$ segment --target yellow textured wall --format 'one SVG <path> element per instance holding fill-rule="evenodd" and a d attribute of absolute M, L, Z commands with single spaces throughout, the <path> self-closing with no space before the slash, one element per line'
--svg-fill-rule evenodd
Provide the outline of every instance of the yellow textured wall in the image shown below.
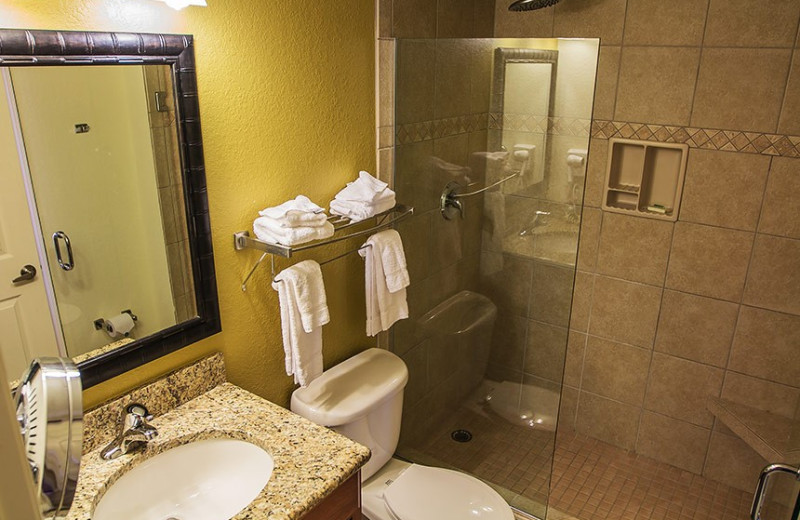
<path fill-rule="evenodd" d="M 190 7 L 178 12 L 154 0 L 4 0 L 0 6 L 0 23 L 7 28 L 181 33 L 194 34 L 213 237 L 223 332 L 84 392 L 88 407 L 214 351 L 224 352 L 230 381 L 284 406 L 294 385 L 284 372 L 277 296 L 269 285 L 269 267 L 261 269 L 254 277 L 246 294 L 240 290 L 241 279 L 259 256 L 254 252 L 234 253 L 231 233 L 249 228 L 257 210 L 302 193 L 323 205 L 361 169 L 374 170 L 374 8 L 372 0 L 345 0 L 300 3 L 282 0 L 208 0 L 208 8 Z M 332 319 L 323 334 L 326 367 L 374 343 L 364 335 L 363 270 L 356 254 L 323 267 Z M 320 250 L 310 257 L 323 260 L 335 252 Z"/>

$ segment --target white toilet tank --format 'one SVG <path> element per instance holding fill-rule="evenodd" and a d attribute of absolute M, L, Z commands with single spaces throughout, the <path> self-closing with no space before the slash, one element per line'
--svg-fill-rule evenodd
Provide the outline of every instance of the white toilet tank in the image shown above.
<path fill-rule="evenodd" d="M 400 432 L 404 388 L 408 380 L 408 371 L 404 362 L 394 354 L 378 348 L 373 348 L 360 353 L 329 369 L 307 386 L 293 391 L 290 410 L 318 424 L 329 427 L 355 441 L 368 447 L 372 452 L 370 460 L 361 470 L 362 481 L 368 479 L 389 460 L 396 449 Z"/>

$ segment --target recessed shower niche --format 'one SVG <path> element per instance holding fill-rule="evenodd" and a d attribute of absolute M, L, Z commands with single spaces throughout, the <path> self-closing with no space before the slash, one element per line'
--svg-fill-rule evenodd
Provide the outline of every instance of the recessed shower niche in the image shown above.
<path fill-rule="evenodd" d="M 602 205 L 603 210 L 646 217 L 673 221 L 677 220 L 687 160 L 688 144 L 662 143 L 613 138 L 609 140 L 610 151 L 605 183 L 605 194 Z"/>

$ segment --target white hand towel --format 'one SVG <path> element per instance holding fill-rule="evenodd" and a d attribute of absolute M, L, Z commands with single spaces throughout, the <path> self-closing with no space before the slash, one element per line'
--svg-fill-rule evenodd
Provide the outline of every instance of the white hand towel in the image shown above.
<path fill-rule="evenodd" d="M 260 216 L 264 216 L 276 219 L 281 219 L 291 212 L 295 214 L 301 213 L 316 214 L 324 212 L 323 208 L 315 204 L 307 196 L 299 195 L 295 198 L 274 207 L 265 208 L 259 212 Z"/>
<path fill-rule="evenodd" d="M 334 226 L 329 222 L 325 222 L 322 226 L 314 227 L 303 227 L 285 228 L 275 224 L 273 219 L 266 217 L 259 217 L 254 221 L 253 226 L 254 232 L 259 239 L 269 242 L 290 246 L 301 244 L 307 242 L 328 238 L 332 236 L 334 232 Z"/>
<path fill-rule="evenodd" d="M 379 198 L 386 188 L 387 190 L 388 184 L 377 179 L 365 171 L 359 171 L 359 178 L 355 181 L 350 183 L 335 196 L 335 199 L 345 201 L 353 201 L 372 202 Z"/>
<path fill-rule="evenodd" d="M 408 284 L 398 283 L 404 286 L 396 291 L 390 291 L 387 285 L 387 279 L 384 267 L 394 267 L 384 265 L 384 249 L 402 247 L 399 234 L 390 230 L 375 234 L 368 239 L 364 248 L 359 251 L 360 255 L 365 258 L 365 288 L 367 321 L 366 330 L 368 336 L 373 336 L 382 331 L 387 330 L 398 320 L 408 318 L 408 308 L 405 288 Z M 387 252 L 386 257 L 392 258 L 393 254 Z"/>
<path fill-rule="evenodd" d="M 272 285 L 279 295 L 283 341 L 285 354 L 285 366 L 287 375 L 294 375 L 294 381 L 304 387 L 321 374 L 323 369 L 321 328 L 329 321 L 329 316 L 320 267 L 317 263 L 309 260 L 294 265 L 279 273 Z"/>
<path fill-rule="evenodd" d="M 387 230 L 375 235 L 376 246 L 381 256 L 381 260 L 386 282 L 387 289 L 390 293 L 394 293 L 410 285 L 410 281 L 402 241 L 399 233 L 395 230 Z"/>
<path fill-rule="evenodd" d="M 330 210 L 332 214 L 348 217 L 351 221 L 356 222 L 367 219 L 394 207 L 396 203 L 395 195 L 393 191 L 387 189 L 383 192 L 387 194 L 378 199 L 373 203 L 369 203 L 358 201 L 344 201 L 335 199 L 330 202 Z"/>
<path fill-rule="evenodd" d="M 310 227 L 319 227 L 324 225 L 327 221 L 328 216 L 324 213 L 310 213 L 293 210 L 290 210 L 282 217 L 278 219 L 263 215 L 259 218 L 266 219 L 276 227 L 287 228 Z M 263 211 L 258 213 L 263 213 Z"/>

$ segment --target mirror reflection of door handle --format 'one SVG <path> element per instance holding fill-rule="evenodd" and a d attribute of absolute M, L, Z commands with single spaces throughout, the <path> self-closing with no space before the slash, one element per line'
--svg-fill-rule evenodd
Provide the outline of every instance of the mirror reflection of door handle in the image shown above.
<path fill-rule="evenodd" d="M 52 235 L 57 259 L 59 265 L 63 270 L 68 271 L 74 269 L 75 265 L 70 239 L 67 234 L 62 231 L 57 231 Z M 60 239 L 63 239 L 66 245 L 66 249 L 68 258 L 67 262 L 63 261 L 62 254 L 60 248 Z"/>
<path fill-rule="evenodd" d="M 29 281 L 34 279 L 37 273 L 36 268 L 32 265 L 28 264 L 23 267 L 20 271 L 20 275 L 12 280 L 12 284 L 17 284 Z"/>

